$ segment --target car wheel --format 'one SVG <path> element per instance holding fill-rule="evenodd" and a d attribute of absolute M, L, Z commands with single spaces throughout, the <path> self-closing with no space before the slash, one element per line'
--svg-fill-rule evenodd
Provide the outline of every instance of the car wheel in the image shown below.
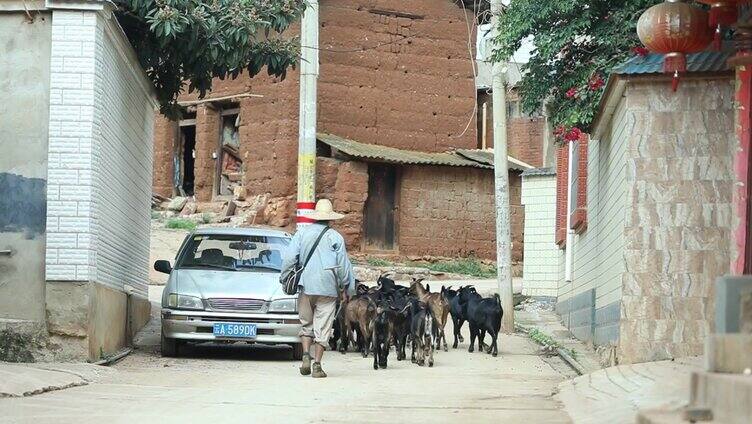
<path fill-rule="evenodd" d="M 179 353 L 178 351 L 180 343 L 177 339 L 165 337 L 162 332 L 161 339 L 161 355 L 164 357 L 177 357 Z"/>
<path fill-rule="evenodd" d="M 302 360 L 303 356 L 303 346 L 301 343 L 297 343 L 292 345 L 293 349 L 293 360 L 297 361 Z"/>

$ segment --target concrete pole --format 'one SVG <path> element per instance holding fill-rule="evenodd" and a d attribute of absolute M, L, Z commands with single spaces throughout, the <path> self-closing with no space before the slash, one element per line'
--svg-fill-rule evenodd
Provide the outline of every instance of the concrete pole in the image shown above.
<path fill-rule="evenodd" d="M 298 169 L 297 220 L 298 228 L 312 222 L 307 216 L 315 207 L 316 151 L 317 113 L 317 82 L 319 71 L 319 9 L 318 0 L 308 0 L 308 5 L 302 18 L 301 33 L 300 97 Z"/>
<path fill-rule="evenodd" d="M 497 279 L 504 313 L 502 324 L 502 332 L 509 334 L 514 332 L 513 286 L 512 281 L 511 258 L 511 233 L 509 187 L 507 136 L 506 96 L 505 78 L 506 62 L 494 62 L 492 69 L 493 134 L 494 146 L 495 186 L 497 259 Z M 498 34 L 498 17 L 502 13 L 503 5 L 502 0 L 491 0 L 492 24 L 494 39 Z"/>

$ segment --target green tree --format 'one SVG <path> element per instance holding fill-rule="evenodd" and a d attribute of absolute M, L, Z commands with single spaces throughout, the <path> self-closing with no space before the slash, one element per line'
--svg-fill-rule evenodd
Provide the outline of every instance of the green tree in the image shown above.
<path fill-rule="evenodd" d="M 266 66 L 268 74 L 284 78 L 288 68 L 297 64 L 300 48 L 298 39 L 284 39 L 282 34 L 290 25 L 301 17 L 305 7 L 305 0 L 115 0 L 117 17 L 136 52 L 140 63 L 154 84 L 162 112 L 170 116 L 176 116 L 178 112 L 177 99 L 187 83 L 189 92 L 198 91 L 201 97 L 211 90 L 213 78 L 235 78 L 245 70 L 253 77 Z"/>
<path fill-rule="evenodd" d="M 636 23 L 643 11 L 658 2 L 657 0 L 590 0 L 586 1 L 570 0 L 545 1 L 535 0 L 511 0 L 500 19 L 500 35 L 495 41 L 494 61 L 504 61 L 518 49 L 523 41 L 530 38 L 534 40 L 535 48 L 529 62 L 522 67 L 523 76 L 519 89 L 523 109 L 529 113 L 541 110 L 545 101 L 548 105 L 551 119 L 560 140 L 577 136 L 580 130 L 589 131 L 611 69 L 634 54 L 646 54 L 636 34 Z"/>

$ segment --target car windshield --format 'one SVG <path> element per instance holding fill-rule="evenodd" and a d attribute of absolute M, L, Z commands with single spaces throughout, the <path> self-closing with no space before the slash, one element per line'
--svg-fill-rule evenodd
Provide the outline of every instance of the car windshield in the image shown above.
<path fill-rule="evenodd" d="M 176 268 L 193 268 L 216 269 L 232 271 L 239 271 L 280 272 L 282 264 L 282 257 L 284 250 L 289 243 L 289 239 L 282 237 L 235 235 L 212 234 L 210 235 L 193 235 L 186 244 L 176 264 Z"/>

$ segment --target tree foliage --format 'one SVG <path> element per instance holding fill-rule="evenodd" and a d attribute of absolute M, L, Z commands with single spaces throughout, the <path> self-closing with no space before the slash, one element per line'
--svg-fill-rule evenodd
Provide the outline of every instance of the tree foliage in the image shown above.
<path fill-rule="evenodd" d="M 499 18 L 500 34 L 496 41 L 493 61 L 505 61 L 521 46 L 522 41 L 531 36 L 534 40 L 535 48 L 529 62 L 522 67 L 523 75 L 519 88 L 523 109 L 529 113 L 540 110 L 546 102 L 558 139 L 573 139 L 581 130 L 589 131 L 611 69 L 636 53 L 644 54 L 636 32 L 636 23 L 643 11 L 655 4 L 658 0 L 563 0 L 551 1 L 529 0 L 512 0 Z"/>
<path fill-rule="evenodd" d="M 288 68 L 297 64 L 300 48 L 298 39 L 284 39 L 282 33 L 303 14 L 305 6 L 305 0 L 115 0 L 117 17 L 136 52 L 140 63 L 154 84 L 162 112 L 173 117 L 178 113 L 177 98 L 187 83 L 189 93 L 197 90 L 201 98 L 212 88 L 212 78 L 235 78 L 245 70 L 253 77 L 266 66 L 268 74 L 284 78 Z"/>

